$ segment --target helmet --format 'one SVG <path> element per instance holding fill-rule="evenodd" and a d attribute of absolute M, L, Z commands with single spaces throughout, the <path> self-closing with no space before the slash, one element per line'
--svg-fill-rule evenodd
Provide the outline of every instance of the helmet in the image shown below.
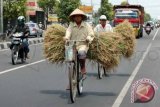
<path fill-rule="evenodd" d="M 25 23 L 25 17 L 23 16 L 19 16 L 17 19 L 18 25 L 24 25 Z"/>
<path fill-rule="evenodd" d="M 100 18 L 100 20 L 107 20 L 106 16 L 105 15 L 101 15 Z"/>

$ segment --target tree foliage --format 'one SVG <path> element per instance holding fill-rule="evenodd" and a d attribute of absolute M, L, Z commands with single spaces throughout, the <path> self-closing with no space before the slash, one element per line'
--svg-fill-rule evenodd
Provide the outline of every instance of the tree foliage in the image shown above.
<path fill-rule="evenodd" d="M 128 1 L 124 1 L 120 3 L 122 4 L 120 5 L 129 5 Z"/>
<path fill-rule="evenodd" d="M 39 7 L 42 8 L 45 12 L 49 12 L 48 11 L 52 13 L 54 12 L 54 8 L 55 4 L 57 1 L 58 0 L 39 0 L 38 3 Z"/>
<path fill-rule="evenodd" d="M 4 18 L 9 20 L 17 18 L 17 17 L 22 15 L 25 16 L 26 12 L 26 1 L 28 0 L 17 0 L 19 1 L 15 0 L 17 1 L 13 0 L 12 1 L 10 0 L 4 0 L 3 5 L 3 12 Z"/>
<path fill-rule="evenodd" d="M 65 24 L 65 22 L 69 23 L 69 16 L 73 10 L 74 11 L 77 7 L 78 8 L 80 4 L 80 0 L 60 0 L 59 4 L 58 2 L 57 14 L 60 20 L 61 19 Z"/>
<path fill-rule="evenodd" d="M 145 23 L 146 21 L 150 21 L 151 19 L 151 18 L 150 14 L 145 12 L 144 19 Z"/>
<path fill-rule="evenodd" d="M 101 6 L 99 10 L 99 14 L 102 15 L 106 15 L 106 16 L 110 21 L 113 17 L 113 5 L 112 4 L 107 1 L 109 0 L 101 0 Z"/>

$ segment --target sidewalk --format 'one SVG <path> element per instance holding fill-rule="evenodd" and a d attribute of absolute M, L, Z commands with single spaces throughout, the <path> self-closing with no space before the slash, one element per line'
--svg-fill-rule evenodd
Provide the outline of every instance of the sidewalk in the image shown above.
<path fill-rule="evenodd" d="M 42 43 L 44 40 L 44 38 L 29 38 L 29 43 L 30 45 L 35 44 Z M 0 42 L 0 50 L 4 49 L 8 49 L 10 46 L 11 42 Z"/>

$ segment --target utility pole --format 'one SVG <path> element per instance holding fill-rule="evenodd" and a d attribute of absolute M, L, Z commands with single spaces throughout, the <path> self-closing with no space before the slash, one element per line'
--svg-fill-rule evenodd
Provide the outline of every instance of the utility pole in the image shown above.
<path fill-rule="evenodd" d="M 91 0 L 91 5 L 93 9 L 93 3 L 92 0 Z M 93 16 L 93 10 L 92 11 L 92 18 Z"/>
<path fill-rule="evenodd" d="M 0 0 L 0 33 L 3 33 L 3 0 Z"/>

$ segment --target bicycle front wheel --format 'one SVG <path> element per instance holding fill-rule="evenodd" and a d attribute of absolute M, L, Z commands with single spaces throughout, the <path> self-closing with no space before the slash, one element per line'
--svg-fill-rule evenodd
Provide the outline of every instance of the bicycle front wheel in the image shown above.
<path fill-rule="evenodd" d="M 70 91 L 70 98 L 72 103 L 74 103 L 76 98 L 77 90 L 77 73 L 75 67 L 75 65 L 71 64 L 70 63 L 69 70 L 69 77 Z"/>
<path fill-rule="evenodd" d="M 77 62 L 77 85 L 78 95 L 81 95 L 83 90 L 83 81 L 85 80 L 82 80 L 82 73 L 80 71 L 80 65 L 78 60 Z"/>
<path fill-rule="evenodd" d="M 12 64 L 14 65 L 17 64 L 19 52 L 17 51 L 19 51 L 17 46 L 13 46 L 12 50 L 11 51 Z"/>

